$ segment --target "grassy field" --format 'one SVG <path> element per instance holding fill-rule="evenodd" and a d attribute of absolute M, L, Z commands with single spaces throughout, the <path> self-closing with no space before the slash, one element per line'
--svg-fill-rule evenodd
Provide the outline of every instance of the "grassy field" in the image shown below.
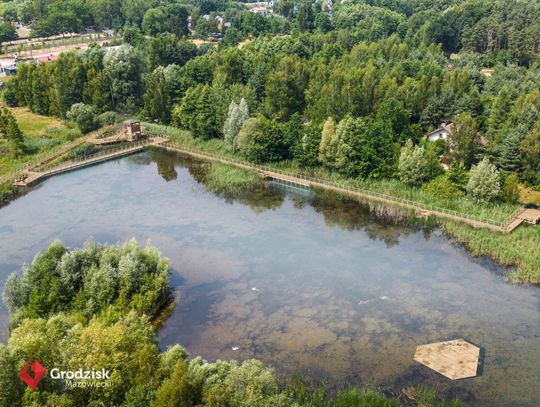
<path fill-rule="evenodd" d="M 526 187 L 522 185 L 520 187 L 520 201 L 525 204 L 532 204 L 539 205 L 540 207 L 540 191 L 537 191 Z"/>
<path fill-rule="evenodd" d="M 67 129 L 64 123 L 56 118 L 47 116 L 43 116 L 32 113 L 28 108 L 22 107 L 17 107 L 9 109 L 12 113 L 18 122 L 19 126 L 25 137 L 36 138 L 40 138 L 44 136 L 47 129 L 55 129 L 62 130 Z"/>
<path fill-rule="evenodd" d="M 69 128 L 60 120 L 56 118 L 38 115 L 33 113 L 26 108 L 11 108 L 10 106 L 9 110 L 13 113 L 24 136 L 25 154 L 15 159 L 8 156 L 0 156 L 0 175 L 17 169 L 23 166 L 28 162 L 32 160 L 39 154 L 44 153 L 68 141 L 71 141 L 80 136 L 79 130 Z"/>

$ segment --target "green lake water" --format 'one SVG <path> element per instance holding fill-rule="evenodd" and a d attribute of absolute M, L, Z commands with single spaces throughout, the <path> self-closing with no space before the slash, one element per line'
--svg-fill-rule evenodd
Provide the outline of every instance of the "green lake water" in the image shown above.
<path fill-rule="evenodd" d="M 375 219 L 364 204 L 334 195 L 272 186 L 224 198 L 208 191 L 192 174 L 199 164 L 171 153 L 151 151 L 51 178 L 0 210 L 0 283 L 56 238 L 75 248 L 91 237 L 104 244 L 133 238 L 156 245 L 172 262 L 171 284 L 175 287 L 176 308 L 158 333 L 161 347 L 180 342 L 193 356 L 200 355 L 209 360 L 258 358 L 275 367 L 279 376 L 302 375 L 318 380 L 332 388 L 348 385 L 372 386 L 397 395 L 402 388 L 419 385 L 435 387 L 444 398 L 459 397 L 474 406 L 537 406 L 540 402 L 540 293 L 537 287 L 514 286 L 504 279 L 506 270 L 485 259 L 475 259 L 439 231 L 391 224 Z M 416 345 L 461 337 L 481 347 L 484 355 L 479 377 L 453 382 L 412 360 Z M 0 311 L 0 331 L 5 342 L 7 334 L 7 313 L 3 305 Z"/>

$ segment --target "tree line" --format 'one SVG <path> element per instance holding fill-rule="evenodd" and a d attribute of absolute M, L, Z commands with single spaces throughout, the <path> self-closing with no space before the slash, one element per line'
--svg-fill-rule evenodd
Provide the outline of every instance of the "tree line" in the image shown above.
<path fill-rule="evenodd" d="M 498 179 L 499 196 L 483 195 L 483 200 L 515 200 L 518 181 L 533 187 L 540 185 L 539 145 L 540 73 L 536 63 L 523 63 L 509 59 L 494 59 L 486 50 L 458 46 L 450 59 L 447 44 L 429 35 L 437 18 L 449 13 L 487 5 L 480 1 L 438 2 L 436 8 L 428 8 L 425 2 L 393 2 L 360 1 L 336 5 L 331 12 L 307 3 L 290 7 L 278 1 L 276 11 L 289 22 L 292 34 L 263 33 L 241 47 L 224 40 L 218 46 L 204 45 L 198 48 L 165 24 L 164 31 L 148 37 L 130 29 L 124 31 L 125 45 L 107 50 L 94 46 L 81 52 L 64 54 L 54 63 L 21 65 L 14 80 L 7 84 L 4 96 L 9 105 L 29 106 L 32 111 L 75 120 L 85 132 L 114 119 L 114 112 L 140 114 L 151 120 L 188 129 L 194 137 L 224 139 L 232 149 L 248 159 L 259 162 L 289 160 L 305 167 L 324 167 L 348 176 L 366 179 L 395 178 L 412 185 L 424 185 L 427 192 L 458 196 L 468 193 L 466 185 L 450 183 L 440 165 L 467 172 L 485 159 L 492 164 Z M 424 152 L 412 156 L 431 164 L 421 180 L 408 181 L 400 157 L 412 150 L 406 146 L 408 140 Z M 428 143 L 422 136 L 443 122 L 453 122 L 454 131 L 447 142 Z M 208 14 L 229 7 L 229 3 L 204 3 L 197 4 Z M 470 30 L 455 28 L 462 44 Z M 510 24 L 506 34 L 529 26 Z M 415 23 L 416 36 L 402 26 Z M 329 20 L 323 31 L 318 25 L 324 19 L 320 14 Z M 519 2 L 508 2 L 508 8 L 518 7 Z"/>

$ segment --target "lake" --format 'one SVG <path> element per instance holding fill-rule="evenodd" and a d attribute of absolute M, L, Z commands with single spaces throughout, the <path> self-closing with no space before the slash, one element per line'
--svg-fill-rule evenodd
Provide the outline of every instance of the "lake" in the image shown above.
<path fill-rule="evenodd" d="M 443 398 L 458 397 L 476 406 L 537 406 L 540 399 L 540 289 L 513 285 L 505 280 L 506 270 L 486 259 L 475 259 L 437 229 L 398 225 L 376 219 L 365 204 L 333 194 L 283 188 L 275 185 L 224 198 L 209 191 L 196 178 L 199 163 L 172 153 L 154 150 L 50 178 L 10 204 L 0 209 L 0 283 L 57 238 L 71 247 L 81 246 L 90 237 L 101 243 L 112 243 L 132 238 L 155 245 L 172 261 L 171 283 L 175 289 L 176 307 L 159 332 L 160 347 L 181 343 L 192 356 L 200 355 L 209 360 L 258 358 L 273 366 L 280 377 L 295 375 L 306 376 L 334 388 L 349 384 L 374 387 L 395 395 L 403 388 L 418 385 L 435 387 Z M 412 360 L 416 345 L 456 338 L 462 338 L 481 347 L 484 357 L 479 377 L 453 382 Z M 2 339 L 7 337 L 7 310 L 2 306 L 0 316 Z"/>

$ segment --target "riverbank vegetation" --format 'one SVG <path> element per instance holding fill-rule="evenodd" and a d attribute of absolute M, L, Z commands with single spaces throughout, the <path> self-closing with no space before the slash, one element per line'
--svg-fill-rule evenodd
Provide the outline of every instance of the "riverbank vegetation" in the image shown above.
<path fill-rule="evenodd" d="M 517 283 L 527 283 L 540 285 L 540 233 L 537 227 L 525 225 L 515 230 L 509 234 L 495 233 L 481 229 L 475 229 L 451 222 L 444 222 L 444 226 L 449 235 L 467 247 L 474 256 L 487 256 L 502 264 L 515 267 L 516 271 L 510 274 L 510 278 Z"/>
<path fill-rule="evenodd" d="M 67 142 L 72 141 L 81 135 L 78 129 L 74 128 L 70 128 L 61 121 L 53 117 L 36 114 L 32 112 L 27 108 L 10 107 L 3 110 L 5 119 L 3 119 L 6 124 L 5 130 L 0 131 L 0 175 L 8 173 L 21 167 L 41 154 L 43 154 Z"/>
<path fill-rule="evenodd" d="M 37 255 L 31 265 L 23 271 L 22 276 L 12 275 L 6 283 L 4 299 L 11 313 L 11 330 L 8 345 L 0 344 L 0 404 L 8 406 L 63 406 L 102 405 L 127 407 L 206 406 L 331 407 L 369 406 L 396 407 L 401 403 L 370 390 L 347 389 L 330 396 L 322 389 L 312 392 L 306 384 L 292 381 L 284 386 L 278 383 L 273 370 L 257 360 L 208 362 L 199 357 L 190 358 L 179 344 L 162 351 L 158 349 L 155 329 L 150 323 L 170 300 L 168 281 L 170 270 L 169 262 L 153 247 L 142 248 L 133 240 L 124 244 L 103 246 L 90 242 L 80 249 L 70 250 L 58 242 L 51 244 L 47 250 Z M 69 380 L 55 379 L 50 372 L 54 368 L 65 370 L 105 370 L 110 373 L 106 379 L 75 379 L 74 382 L 85 382 L 87 386 L 68 386 Z M 37 361 L 49 371 L 33 392 L 16 376 L 29 359 Z M 459 402 L 438 402 L 431 393 L 422 391 L 407 391 L 407 399 L 412 405 L 433 406 L 461 406 Z M 108 383 L 105 387 L 87 385 L 91 383 Z"/>
<path fill-rule="evenodd" d="M 243 191 L 263 187 L 264 183 L 262 178 L 257 173 L 232 166 L 215 162 L 205 162 L 199 164 L 191 170 L 194 176 L 198 181 L 203 183 L 207 189 L 217 194 L 225 197 L 239 193 Z"/>

